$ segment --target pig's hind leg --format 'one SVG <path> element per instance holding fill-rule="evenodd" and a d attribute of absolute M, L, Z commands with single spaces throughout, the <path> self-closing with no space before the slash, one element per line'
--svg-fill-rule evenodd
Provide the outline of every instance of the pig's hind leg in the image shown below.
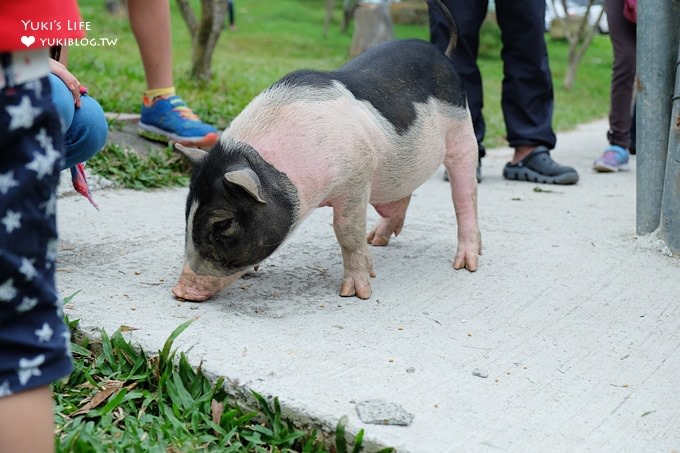
<path fill-rule="evenodd" d="M 395 236 L 399 235 L 403 227 L 407 208 L 410 202 L 411 195 L 402 199 L 389 203 L 373 205 L 376 210 L 381 217 L 374 229 L 367 235 L 367 242 L 374 246 L 386 246 L 394 233 Z"/>
<path fill-rule="evenodd" d="M 478 266 L 478 259 L 482 252 L 481 237 L 478 224 L 477 207 L 477 191 L 476 168 L 478 164 L 478 148 L 471 121 L 468 116 L 464 122 L 454 123 L 447 137 L 447 149 L 444 164 L 450 178 L 451 191 L 457 223 L 458 243 L 457 250 L 453 265 L 456 270 L 464 268 L 470 271 L 476 271 Z"/>

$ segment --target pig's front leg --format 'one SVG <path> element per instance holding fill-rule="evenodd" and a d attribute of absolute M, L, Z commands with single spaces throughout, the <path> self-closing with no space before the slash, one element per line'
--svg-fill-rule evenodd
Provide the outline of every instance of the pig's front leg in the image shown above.
<path fill-rule="evenodd" d="M 369 279 L 375 276 L 372 259 L 365 237 L 367 200 L 367 195 L 333 203 L 333 227 L 342 251 L 344 272 L 343 279 L 340 291 L 340 296 L 347 297 L 356 296 L 362 299 L 368 299 L 372 292 Z M 362 201 L 356 198 L 363 198 Z"/>

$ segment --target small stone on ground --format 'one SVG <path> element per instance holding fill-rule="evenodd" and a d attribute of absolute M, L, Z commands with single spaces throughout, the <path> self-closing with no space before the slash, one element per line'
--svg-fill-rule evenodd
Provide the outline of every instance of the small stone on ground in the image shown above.
<path fill-rule="evenodd" d="M 474 376 L 482 378 L 486 378 L 488 377 L 488 373 L 486 370 L 478 369 L 480 368 L 475 368 L 472 373 L 473 375 Z"/>
<path fill-rule="evenodd" d="M 406 411 L 401 405 L 382 400 L 367 400 L 357 403 L 356 408 L 358 416 L 362 422 L 369 424 L 391 425 L 406 426 L 410 425 L 414 417 L 414 415 Z"/>

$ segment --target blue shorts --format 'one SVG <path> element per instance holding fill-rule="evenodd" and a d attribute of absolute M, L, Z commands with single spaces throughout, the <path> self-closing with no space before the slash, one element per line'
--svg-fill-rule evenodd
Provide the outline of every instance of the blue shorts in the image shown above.
<path fill-rule="evenodd" d="M 58 115 L 50 98 L 50 82 L 44 78 L 17 85 L 8 84 L 0 89 L 0 397 L 46 385 L 69 374 L 72 369 L 69 331 L 63 320 L 62 302 L 56 290 L 55 279 L 55 260 L 58 250 L 55 210 L 56 204 L 56 189 L 63 164 L 63 139 Z"/>

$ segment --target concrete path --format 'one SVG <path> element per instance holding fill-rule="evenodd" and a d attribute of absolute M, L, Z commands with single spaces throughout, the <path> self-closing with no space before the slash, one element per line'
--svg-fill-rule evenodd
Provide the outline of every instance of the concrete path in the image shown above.
<path fill-rule="evenodd" d="M 171 331 L 185 320 L 196 319 L 175 344 L 210 375 L 225 376 L 232 391 L 243 398 L 252 390 L 279 397 L 287 416 L 332 430 L 340 417 L 347 414 L 351 433 L 365 428 L 367 446 L 395 446 L 399 452 L 680 452 L 680 259 L 669 256 L 657 238 L 635 236 L 635 164 L 631 173 L 593 174 L 590 166 L 605 145 L 606 122 L 600 120 L 559 136 L 556 160 L 579 169 L 582 180 L 573 188 L 504 181 L 501 168 L 510 156 L 510 149 L 493 149 L 484 160 L 484 180 L 479 189 L 479 208 L 484 250 L 477 273 L 452 270 L 456 234 L 449 189 L 440 172 L 414 193 L 403 233 L 384 248 L 373 248 L 376 272 L 371 300 L 338 297 L 342 271 L 340 252 L 332 230 L 330 208 L 318 209 L 279 251 L 254 272 L 206 303 L 179 302 L 170 293 L 182 266 L 185 189 L 142 192 L 106 189 L 93 194 L 102 209 L 96 212 L 83 198 L 64 194 L 59 201 L 60 251 L 58 281 L 63 296 L 81 290 L 65 311 L 88 332 L 102 328 L 111 333 L 122 325 L 137 329 L 125 335 L 149 352 L 158 351 Z M 356 406 L 375 399 L 387 412 L 392 404 L 413 416 L 408 426 L 385 426 L 362 423 Z M 369 224 L 377 218 L 371 209 Z"/>

